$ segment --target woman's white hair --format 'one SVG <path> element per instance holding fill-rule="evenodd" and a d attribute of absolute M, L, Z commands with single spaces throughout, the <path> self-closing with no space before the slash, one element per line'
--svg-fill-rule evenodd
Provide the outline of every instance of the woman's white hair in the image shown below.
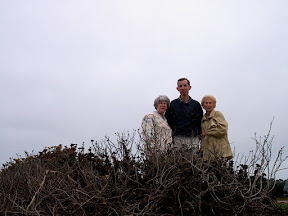
<path fill-rule="evenodd" d="M 206 95 L 202 98 L 201 103 L 202 107 L 204 103 L 207 99 L 211 99 L 213 103 L 214 109 L 216 106 L 216 99 L 213 95 L 207 94 L 209 95 Z"/>
<path fill-rule="evenodd" d="M 165 95 L 161 95 L 157 97 L 154 101 L 154 106 L 156 110 L 159 103 L 164 101 L 165 102 L 167 103 L 167 109 L 170 105 L 170 99 Z"/>

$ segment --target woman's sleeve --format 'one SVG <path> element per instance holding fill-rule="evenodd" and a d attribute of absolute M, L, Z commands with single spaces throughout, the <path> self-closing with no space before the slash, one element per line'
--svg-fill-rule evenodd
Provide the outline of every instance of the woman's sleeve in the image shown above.
<path fill-rule="evenodd" d="M 227 133 L 228 128 L 228 124 L 224 117 L 224 115 L 220 112 L 216 112 L 215 116 L 210 120 L 212 121 L 207 134 L 213 136 L 221 138 L 222 137 L 226 135 Z"/>
<path fill-rule="evenodd" d="M 153 115 L 149 115 L 149 114 L 145 116 L 142 121 L 142 130 L 144 141 L 148 144 L 153 145 L 153 144 L 155 141 L 155 135 L 154 124 L 154 120 Z"/>

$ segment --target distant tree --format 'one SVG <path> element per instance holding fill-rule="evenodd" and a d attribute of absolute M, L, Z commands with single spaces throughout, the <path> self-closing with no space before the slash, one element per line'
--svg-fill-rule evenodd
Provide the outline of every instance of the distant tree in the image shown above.
<path fill-rule="evenodd" d="M 274 187 L 272 191 L 272 195 L 276 198 L 280 198 L 283 197 L 283 189 L 285 184 L 285 180 L 279 179 L 278 180 L 277 179 Z M 276 181 L 273 179 L 271 179 L 271 181 Z"/>

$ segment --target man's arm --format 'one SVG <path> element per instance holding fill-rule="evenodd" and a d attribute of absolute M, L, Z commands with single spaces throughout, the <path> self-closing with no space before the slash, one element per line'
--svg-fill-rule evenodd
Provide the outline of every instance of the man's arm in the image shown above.
<path fill-rule="evenodd" d="M 201 135 L 202 132 L 201 127 L 201 121 L 203 117 L 203 110 L 199 102 L 197 104 L 197 108 L 195 114 L 195 124 L 196 128 L 195 129 L 197 130 L 193 131 L 197 134 L 195 135 Z"/>
<path fill-rule="evenodd" d="M 173 135 L 176 130 L 176 116 L 174 108 L 171 106 L 166 110 L 165 114 L 165 118 L 166 118 L 169 125 L 172 130 L 173 133 Z"/>

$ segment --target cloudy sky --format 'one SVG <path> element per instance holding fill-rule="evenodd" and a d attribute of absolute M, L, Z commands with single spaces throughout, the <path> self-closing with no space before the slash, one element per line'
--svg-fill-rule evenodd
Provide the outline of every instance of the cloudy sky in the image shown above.
<path fill-rule="evenodd" d="M 139 128 L 143 116 L 153 110 L 153 101 L 159 94 L 165 94 L 171 99 L 177 98 L 176 84 L 177 78 L 186 77 L 190 79 L 192 87 L 190 93 L 191 97 L 199 101 L 206 94 L 214 94 L 217 100 L 216 110 L 222 111 L 229 124 L 229 139 L 233 148 L 238 153 L 248 154 L 255 146 L 253 139 L 254 133 L 260 136 L 267 134 L 270 123 L 274 117 L 271 134 L 274 135 L 273 152 L 286 145 L 286 156 L 288 151 L 287 115 L 285 111 L 287 107 L 288 55 L 288 25 L 288 0 L 196 1 L 157 1 L 153 0 L 138 1 L 132 0 L 78 1 L 74 0 L 24 1 L 0 1 L 0 4 L 0 134 L 0 164 L 19 154 L 24 155 L 25 150 L 29 152 L 42 150 L 46 146 L 75 143 L 90 143 L 91 139 L 102 140 L 105 135 L 113 137 L 115 132 L 131 131 Z M 278 178 L 288 178 L 287 174 L 281 171 Z"/>

